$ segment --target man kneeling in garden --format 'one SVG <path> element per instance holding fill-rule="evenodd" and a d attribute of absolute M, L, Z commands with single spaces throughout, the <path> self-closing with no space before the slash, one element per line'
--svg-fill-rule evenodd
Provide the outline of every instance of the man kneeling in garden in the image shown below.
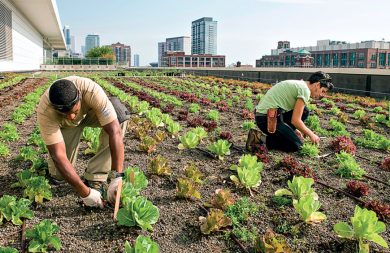
<path fill-rule="evenodd" d="M 297 151 L 301 148 L 303 136 L 308 136 L 313 143 L 318 144 L 321 139 L 303 123 L 309 115 L 309 111 L 306 106 L 311 98 L 319 99 L 329 90 L 333 88 L 332 80 L 329 74 L 319 71 L 312 74 L 307 81 L 299 80 L 288 80 L 277 83 L 263 96 L 256 108 L 255 115 L 256 123 L 262 132 L 254 130 L 249 132 L 246 147 L 251 152 L 255 144 L 260 143 L 265 143 L 268 149 L 276 149 L 288 152 L 292 152 Z"/>
<path fill-rule="evenodd" d="M 50 156 L 48 163 L 50 176 L 53 182 L 60 183 L 66 181 L 72 186 L 82 199 L 86 206 L 104 208 L 101 194 L 102 188 L 107 183 L 108 174 L 112 169 L 115 177 L 109 184 L 107 192 L 107 198 L 110 203 L 114 202 L 117 188 L 123 174 L 124 158 L 124 147 L 123 140 L 129 116 L 125 106 L 116 98 L 110 100 L 98 84 L 87 78 L 73 76 L 55 81 L 41 97 L 37 112 L 37 117 L 41 135 L 48 149 Z M 103 128 L 100 135 L 100 145 L 95 156 L 90 159 L 84 174 L 85 183 L 76 172 L 75 167 L 80 140 L 83 130 L 86 126 Z"/>

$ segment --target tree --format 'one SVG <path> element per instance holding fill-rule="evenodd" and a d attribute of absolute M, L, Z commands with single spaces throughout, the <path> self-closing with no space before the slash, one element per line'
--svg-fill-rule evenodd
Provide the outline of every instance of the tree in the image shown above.
<path fill-rule="evenodd" d="M 95 47 L 91 49 L 87 52 L 86 57 L 98 58 L 98 57 L 102 58 L 106 58 L 114 60 L 114 56 L 112 48 L 109 46 L 102 46 L 100 47 Z"/>

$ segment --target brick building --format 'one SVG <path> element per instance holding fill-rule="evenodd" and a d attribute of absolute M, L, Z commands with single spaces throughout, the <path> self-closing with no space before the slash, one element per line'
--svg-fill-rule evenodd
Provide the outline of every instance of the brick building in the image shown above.
<path fill-rule="evenodd" d="M 358 43 L 348 43 L 341 41 L 319 40 L 321 41 L 317 41 L 317 46 L 298 48 L 289 48 L 291 49 L 280 48 L 280 41 L 278 44 L 278 49 L 271 50 L 271 55 L 265 55 L 260 60 L 256 60 L 256 67 L 301 67 L 336 68 L 365 68 L 390 69 L 390 42 L 378 41 L 366 41 Z M 305 52 L 306 59 L 300 58 L 296 58 L 300 55 L 300 52 Z"/>
<path fill-rule="evenodd" d="M 118 42 L 116 43 L 111 45 L 111 47 L 115 56 L 117 66 L 118 65 L 132 66 L 131 65 L 131 47 Z"/>

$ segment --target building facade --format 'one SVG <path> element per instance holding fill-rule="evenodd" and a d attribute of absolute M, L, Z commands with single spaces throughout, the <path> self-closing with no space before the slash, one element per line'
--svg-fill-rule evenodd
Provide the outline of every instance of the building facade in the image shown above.
<path fill-rule="evenodd" d="M 131 47 L 127 45 L 122 44 L 118 42 L 116 43 L 111 45 L 112 50 L 116 60 L 116 64 L 118 65 L 129 66 L 130 68 L 131 64 Z"/>
<path fill-rule="evenodd" d="M 163 57 L 162 62 L 162 67 L 195 67 L 193 68 L 200 67 L 225 67 L 225 56 L 219 55 L 204 54 L 200 55 L 187 55 L 183 52 L 171 52 L 167 51 Z"/>
<path fill-rule="evenodd" d="M 202 18 L 192 22 L 192 54 L 206 54 L 217 55 L 217 21 L 214 21 L 213 18 L 207 17 Z"/>
<path fill-rule="evenodd" d="M 100 45 L 100 37 L 99 35 L 91 34 L 89 35 L 87 35 L 85 41 L 85 54 L 88 54 L 88 51 L 93 48 L 95 47 L 99 47 Z"/>
<path fill-rule="evenodd" d="M 66 49 L 69 51 L 71 50 L 72 43 L 71 38 L 70 27 L 67 25 L 65 25 L 63 29 L 64 38 L 65 38 Z"/>
<path fill-rule="evenodd" d="M 17 71 L 26 71 L 39 70 L 45 58 L 51 58 L 54 50 L 65 50 L 66 48 L 62 27 L 57 8 L 56 1 L 52 0 L 43 0 L 37 1 L 33 4 L 29 1 L 22 1 L 0 0 L 0 72 Z"/>
<path fill-rule="evenodd" d="M 158 67 L 161 67 L 162 66 L 162 62 L 164 55 L 166 51 L 166 42 L 159 42 L 158 45 Z"/>
<path fill-rule="evenodd" d="M 275 49 L 271 51 L 271 55 L 265 55 L 260 60 L 256 60 L 256 67 L 307 67 L 330 68 L 365 68 L 390 69 L 390 42 L 380 41 L 365 41 L 358 43 L 348 43 L 341 41 L 319 40 L 321 41 L 317 41 L 317 46 L 286 49 L 282 48 Z M 297 53 L 304 50 L 306 53 L 306 57 L 312 60 L 307 59 L 307 62 L 303 65 L 296 61 L 296 57 L 292 57 L 291 51 Z"/>
<path fill-rule="evenodd" d="M 139 56 L 138 54 L 134 54 L 134 67 L 139 67 L 140 66 L 139 59 L 140 61 Z"/>
<path fill-rule="evenodd" d="M 180 36 L 182 37 L 167 38 L 165 44 L 165 51 L 178 51 L 185 52 L 185 54 L 191 54 L 191 37 L 187 36 Z"/>

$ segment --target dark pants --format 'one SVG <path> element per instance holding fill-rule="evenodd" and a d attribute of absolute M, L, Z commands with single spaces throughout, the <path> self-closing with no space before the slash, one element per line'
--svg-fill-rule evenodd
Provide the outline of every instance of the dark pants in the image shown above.
<path fill-rule="evenodd" d="M 299 150 L 302 145 L 302 141 L 299 138 L 295 132 L 296 128 L 292 125 L 291 121 L 293 112 L 293 110 L 287 112 L 283 112 L 278 116 L 277 121 L 277 125 L 276 132 L 272 134 L 269 133 L 267 129 L 267 115 L 257 116 L 255 117 L 257 125 L 263 133 L 267 134 L 266 145 L 268 149 L 276 149 L 281 150 L 287 152 L 294 152 Z M 305 107 L 301 118 L 304 122 L 309 115 L 309 111 L 307 107 Z"/>

